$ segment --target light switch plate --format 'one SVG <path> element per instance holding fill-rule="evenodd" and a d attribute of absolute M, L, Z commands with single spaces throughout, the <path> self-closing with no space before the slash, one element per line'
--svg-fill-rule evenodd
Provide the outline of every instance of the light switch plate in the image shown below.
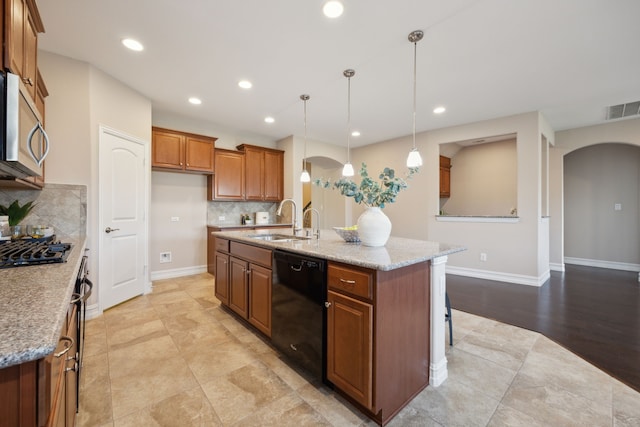
<path fill-rule="evenodd" d="M 615 203 L 614 206 L 614 210 L 617 211 L 621 211 L 622 209 L 621 203 Z"/>

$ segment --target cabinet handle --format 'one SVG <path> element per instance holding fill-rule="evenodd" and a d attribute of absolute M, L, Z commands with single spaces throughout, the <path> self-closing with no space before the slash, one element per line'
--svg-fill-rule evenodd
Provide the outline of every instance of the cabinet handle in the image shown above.
<path fill-rule="evenodd" d="M 340 282 L 347 284 L 354 284 L 357 282 L 354 280 L 348 280 L 340 278 Z"/>
<path fill-rule="evenodd" d="M 54 357 L 59 358 L 66 354 L 71 348 L 73 346 L 73 342 L 74 342 L 72 338 L 67 336 L 60 337 L 60 341 L 64 341 L 68 343 L 67 347 L 63 350 L 58 353 L 54 353 Z"/>
<path fill-rule="evenodd" d="M 85 277 L 84 280 L 85 287 L 88 286 L 88 291 L 85 291 L 83 298 L 83 302 L 86 302 L 91 295 L 92 294 L 93 284 L 89 279 Z"/>
<path fill-rule="evenodd" d="M 30 77 L 28 78 L 27 79 L 26 77 L 22 79 L 24 83 L 29 85 L 32 86 L 33 86 L 33 81 Z"/>
<path fill-rule="evenodd" d="M 77 293 L 73 293 L 72 295 L 73 299 L 70 302 L 70 304 L 75 304 L 82 300 L 82 296 L 81 295 Z"/>
<path fill-rule="evenodd" d="M 328 302 L 328 301 L 324 303 L 324 304 L 326 308 L 330 308 L 332 304 L 330 303 L 332 302 Z"/>

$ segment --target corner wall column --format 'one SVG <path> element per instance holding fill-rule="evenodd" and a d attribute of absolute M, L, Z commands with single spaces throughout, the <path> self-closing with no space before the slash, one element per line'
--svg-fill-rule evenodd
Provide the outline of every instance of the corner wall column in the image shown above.
<path fill-rule="evenodd" d="M 444 256 L 431 259 L 431 271 L 430 284 L 431 300 L 430 307 L 431 317 L 430 346 L 430 385 L 437 387 L 443 383 L 448 377 L 447 362 L 445 354 L 445 306 L 446 278 L 445 269 L 447 260 L 447 256 Z"/>

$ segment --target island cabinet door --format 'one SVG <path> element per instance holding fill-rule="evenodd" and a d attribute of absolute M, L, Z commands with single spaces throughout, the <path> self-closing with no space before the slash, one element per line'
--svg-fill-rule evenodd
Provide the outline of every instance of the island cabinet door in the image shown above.
<path fill-rule="evenodd" d="M 254 264 L 250 264 L 249 293 L 249 322 L 266 335 L 271 337 L 271 302 L 272 280 L 272 270 Z"/>
<path fill-rule="evenodd" d="M 329 290 L 328 294 L 327 325 L 327 377 L 330 382 L 368 409 L 372 409 L 372 322 L 373 310 L 372 305 Z"/>
<path fill-rule="evenodd" d="M 215 296 L 225 305 L 229 306 L 229 255 L 219 252 L 215 252 L 215 285 Z"/>
<path fill-rule="evenodd" d="M 244 318 L 248 318 L 248 279 L 248 264 L 246 261 L 232 257 L 230 257 L 229 282 L 229 307 Z"/>

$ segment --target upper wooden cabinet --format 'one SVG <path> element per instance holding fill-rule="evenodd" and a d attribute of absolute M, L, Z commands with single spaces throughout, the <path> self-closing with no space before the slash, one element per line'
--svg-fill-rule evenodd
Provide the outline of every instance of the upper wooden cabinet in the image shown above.
<path fill-rule="evenodd" d="M 214 173 L 214 151 L 216 138 L 187 133 L 155 127 L 152 127 L 152 169 L 157 170 L 210 174 Z"/>
<path fill-rule="evenodd" d="M 232 150 L 216 149 L 214 154 L 215 164 L 215 175 L 208 177 L 207 193 L 209 200 L 244 200 L 245 182 L 245 169 L 244 154 L 240 152 Z"/>
<path fill-rule="evenodd" d="M 13 73 L 19 75 L 32 99 L 36 100 L 37 74 L 37 63 L 38 33 L 44 32 L 44 27 L 34 0 L 5 0 L 4 5 L 4 66 Z"/>
<path fill-rule="evenodd" d="M 280 201 L 283 197 L 283 173 L 284 153 L 283 151 L 243 144 L 236 147 L 245 153 L 245 200 L 270 201 Z"/>
<path fill-rule="evenodd" d="M 219 149 L 215 149 L 215 175 L 208 180 L 208 200 L 217 200 L 278 201 L 283 199 L 284 187 L 284 151 L 244 144 L 238 146 L 239 151 Z"/>
<path fill-rule="evenodd" d="M 444 156 L 440 156 L 440 197 L 450 197 L 450 179 L 451 159 Z"/>

